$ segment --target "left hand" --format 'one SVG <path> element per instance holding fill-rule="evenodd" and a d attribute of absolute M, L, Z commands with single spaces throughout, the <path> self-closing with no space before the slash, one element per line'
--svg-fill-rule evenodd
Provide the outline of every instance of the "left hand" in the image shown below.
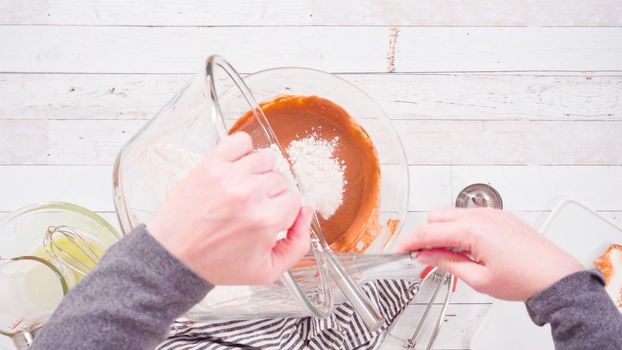
<path fill-rule="evenodd" d="M 276 155 L 268 148 L 254 153 L 251 139 L 248 134 L 240 132 L 227 137 L 189 173 L 168 199 L 148 228 L 149 232 L 168 250 L 197 274 L 211 284 L 235 285 L 272 283 L 308 252 L 310 245 L 309 227 L 312 215 L 312 209 L 302 207 L 298 191 L 291 189 L 285 175 L 275 171 Z M 287 231 L 287 238 L 279 240 L 277 233 Z"/>

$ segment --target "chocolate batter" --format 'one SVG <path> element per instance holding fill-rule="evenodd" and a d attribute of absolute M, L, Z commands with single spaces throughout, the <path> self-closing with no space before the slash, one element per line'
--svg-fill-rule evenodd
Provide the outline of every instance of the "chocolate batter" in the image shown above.
<path fill-rule="evenodd" d="M 288 145 L 294 140 L 305 138 L 313 134 L 318 138 L 329 140 L 338 139 L 334 155 L 338 161 L 345 160 L 345 188 L 343 203 L 335 213 L 327 220 L 319 216 L 325 238 L 335 251 L 361 252 L 367 249 L 378 233 L 378 214 L 380 178 L 379 159 L 375 148 L 368 134 L 344 109 L 331 101 L 317 96 L 281 96 L 271 101 L 260 104 L 283 149 L 287 149 Z M 237 120 L 229 132 L 247 131 L 256 142 L 265 145 L 265 138 L 258 123 L 250 110 Z"/>

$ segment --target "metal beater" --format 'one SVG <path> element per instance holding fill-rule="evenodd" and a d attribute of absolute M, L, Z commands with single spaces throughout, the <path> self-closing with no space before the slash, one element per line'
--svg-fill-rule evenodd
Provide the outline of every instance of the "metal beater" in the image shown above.
<path fill-rule="evenodd" d="M 452 274 L 441 271 L 437 266 L 428 271 L 419 284 L 413 284 L 414 288 L 419 288 L 432 280 L 438 282 L 431 298 L 427 305 L 425 310 L 411 337 L 406 340 L 403 346 L 404 349 L 413 350 L 418 343 L 418 337 L 428 316 L 430 311 L 436 300 L 442 287 L 446 285 L 446 293 L 441 310 L 438 315 L 431 335 L 426 347 L 427 350 L 431 349 L 437 337 L 443 322 L 449 304 L 451 299 L 451 295 L 455 288 L 456 280 Z M 396 316 L 389 328 L 385 329 L 385 335 L 389 335 L 407 308 L 403 308 Z"/>
<path fill-rule="evenodd" d="M 49 226 L 43 239 L 43 244 L 49 254 L 74 271 L 79 273 L 85 275 L 99 262 L 105 250 L 106 245 L 91 235 L 86 235 L 73 227 L 62 225 L 57 226 Z"/>
<path fill-rule="evenodd" d="M 412 336 L 406 340 L 403 348 L 410 350 L 415 349 L 417 342 L 417 338 L 430 311 L 437 298 L 442 286 L 446 286 L 446 295 L 440 312 L 438 316 L 431 336 L 425 349 L 431 349 L 437 337 L 441 327 L 457 281 L 453 274 L 441 271 L 437 266 L 430 270 L 417 287 L 419 287 L 429 280 L 435 280 L 439 282 L 434 291 L 430 301 L 427 305 L 423 315 Z M 499 193 L 491 186 L 486 184 L 478 183 L 466 187 L 458 194 L 455 206 L 459 208 L 481 208 L 485 207 L 499 209 L 503 209 L 503 202 Z M 405 309 L 403 309 L 396 317 L 393 323 L 384 333 L 388 335 Z"/>

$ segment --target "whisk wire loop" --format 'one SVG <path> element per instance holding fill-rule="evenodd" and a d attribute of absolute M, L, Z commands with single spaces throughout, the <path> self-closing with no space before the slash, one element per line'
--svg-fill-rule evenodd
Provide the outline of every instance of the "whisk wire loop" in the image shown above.
<path fill-rule="evenodd" d="M 48 253 L 70 269 L 85 276 L 101 259 L 101 254 L 93 247 L 99 246 L 103 252 L 105 245 L 90 234 L 88 240 L 85 234 L 73 227 L 64 225 L 58 226 L 49 226 L 43 239 L 43 244 Z M 61 244 L 60 241 L 67 242 Z"/>

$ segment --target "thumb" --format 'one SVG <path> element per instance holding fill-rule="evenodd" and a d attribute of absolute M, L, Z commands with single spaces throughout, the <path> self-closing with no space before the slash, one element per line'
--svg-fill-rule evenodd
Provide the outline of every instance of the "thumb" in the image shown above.
<path fill-rule="evenodd" d="M 299 212 L 297 217 L 293 225 L 288 231 L 287 237 L 278 241 L 272 251 L 272 264 L 275 271 L 283 272 L 298 262 L 304 255 L 308 253 L 310 246 L 310 236 L 309 229 L 312 217 L 313 210 L 309 207 L 303 207 Z"/>
<path fill-rule="evenodd" d="M 422 264 L 436 266 L 442 270 L 453 274 L 476 290 L 482 288 L 485 281 L 486 273 L 486 268 L 472 260 L 463 254 L 444 249 L 432 249 L 428 250 L 424 250 L 417 256 L 417 260 Z"/>

